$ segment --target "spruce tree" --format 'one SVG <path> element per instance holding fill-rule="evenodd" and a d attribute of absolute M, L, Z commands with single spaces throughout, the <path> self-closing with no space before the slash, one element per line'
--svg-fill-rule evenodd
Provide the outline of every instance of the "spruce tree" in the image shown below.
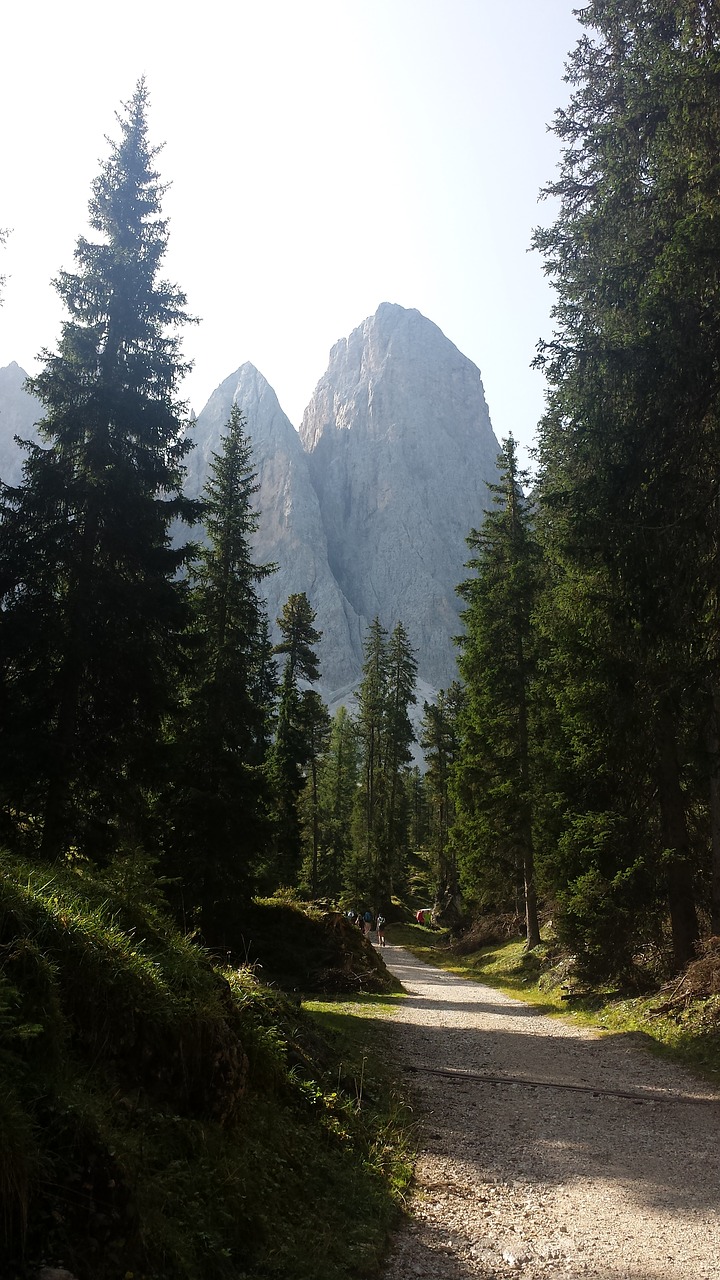
<path fill-rule="evenodd" d="M 318 785 L 321 817 L 320 844 L 320 860 L 318 874 L 319 890 L 337 900 L 345 887 L 355 894 L 352 884 L 352 817 L 359 776 L 357 735 L 355 723 L 344 706 L 340 706 L 331 722 L 329 742 L 321 766 Z"/>
<path fill-rule="evenodd" d="M 465 706 L 461 721 L 461 744 L 455 775 L 455 793 L 458 815 L 457 838 L 460 845 L 465 885 L 478 896 L 487 891 L 487 884 L 498 885 L 511 897 L 517 877 L 523 879 L 527 948 L 535 947 L 540 939 L 535 888 L 532 771 L 531 706 L 534 671 L 531 630 L 537 551 L 532 532 L 529 506 L 523 494 L 514 441 L 509 436 L 498 460 L 502 483 L 492 486 L 497 509 L 487 511 L 480 531 L 472 530 L 467 543 L 475 554 L 467 564 L 475 573 L 457 589 L 466 603 L 459 667 L 465 686 Z"/>
<path fill-rule="evenodd" d="M 171 545 L 169 528 L 178 515 L 191 521 L 195 508 L 182 497 L 185 409 L 177 397 L 179 382 L 188 367 L 180 357 L 178 330 L 187 320 L 184 295 L 159 275 L 169 236 L 160 210 L 163 191 L 147 135 L 147 89 L 142 81 L 118 118 L 119 136 L 93 185 L 88 217 L 96 238 L 77 240 L 74 272 L 61 272 L 54 284 L 68 311 L 56 352 L 43 351 L 44 368 L 28 387 L 46 407 L 40 427 L 46 446 L 27 444 L 22 486 L 1 488 L 0 503 L 0 646 L 2 661 L 0 752 L 4 812 L 12 827 L 42 832 L 43 853 L 54 857 L 72 846 L 98 858 L 138 834 L 163 764 L 162 722 L 174 710 L 180 640 L 187 621 L 186 591 L 179 578 L 188 551 Z"/>
<path fill-rule="evenodd" d="M 370 626 L 364 642 L 362 680 L 357 692 L 358 710 L 357 716 L 358 740 L 361 763 L 361 784 L 358 790 L 354 828 L 355 856 L 352 869 L 352 890 L 376 901 L 380 892 L 382 834 L 385 792 L 387 733 L 387 634 L 376 615 Z"/>
<path fill-rule="evenodd" d="M 282 637 L 274 649 L 275 655 L 286 655 L 286 667 L 291 681 L 296 682 L 301 678 L 313 683 L 319 678 L 320 670 L 315 648 L 321 639 L 322 633 L 314 629 L 315 614 L 305 593 L 294 593 L 288 598 L 277 621 Z"/>
<path fill-rule="evenodd" d="M 720 330 L 720 179 L 718 175 L 720 42 L 715 5 L 708 0 L 662 0 L 652 5 L 636 0 L 594 1 L 578 15 L 587 32 L 569 61 L 570 103 L 556 116 L 555 131 L 565 146 L 560 174 L 547 190 L 559 203 L 559 214 L 535 239 L 557 290 L 556 331 L 538 357 L 551 387 L 540 440 L 542 498 L 558 563 L 574 584 L 580 574 L 603 583 L 608 608 L 594 612 L 607 637 L 612 662 L 635 710 L 628 723 L 646 722 L 649 732 L 635 738 L 632 726 L 617 758 L 604 761 L 620 783 L 629 772 L 645 780 L 639 804 L 652 816 L 637 852 L 663 882 L 672 926 L 675 962 L 680 966 L 692 957 L 698 930 L 696 897 L 709 863 L 706 839 L 715 831 L 716 919 L 720 920 L 720 800 L 717 720 L 718 622 L 720 399 L 716 344 Z M 705 796 L 691 797 L 699 767 L 705 771 Z M 577 690 L 586 673 L 578 667 L 571 676 Z M 629 796 L 621 817 L 632 822 L 632 801 Z M 578 633 L 594 623 L 578 618 Z M 635 912 L 640 923 L 644 904 L 638 899 Z"/>
<path fill-rule="evenodd" d="M 306 744 L 305 786 L 299 801 L 299 809 L 305 846 L 308 850 L 306 884 L 312 898 L 317 898 L 321 888 L 321 834 L 323 811 L 320 783 L 323 758 L 329 742 L 331 723 L 328 711 L 319 694 L 314 690 L 305 690 L 301 697 L 301 718 L 305 732 Z"/>
<path fill-rule="evenodd" d="M 355 882 L 377 907 L 388 904 L 393 891 L 400 886 L 407 867 L 410 817 L 407 783 L 414 733 L 409 716 L 409 706 L 415 703 L 416 662 L 404 625 L 398 622 L 389 639 L 377 616 L 369 628 L 364 647 L 363 678 L 358 690 L 358 738 L 361 761 L 361 784 L 358 790 L 355 826 L 356 865 L 353 872 Z"/>
<path fill-rule="evenodd" d="M 426 765 L 424 788 L 429 818 L 429 843 L 434 879 L 433 889 L 435 902 L 439 905 L 442 918 L 448 923 L 458 924 L 460 910 L 459 883 L 456 850 L 450 836 L 455 819 L 455 807 L 451 787 L 452 772 L 459 753 L 459 719 L 463 701 L 462 686 L 456 680 L 447 691 L 440 690 L 435 703 L 424 703 L 420 744 L 424 753 Z"/>
<path fill-rule="evenodd" d="M 299 804 L 306 777 L 306 770 L 318 746 L 317 737 L 318 708 L 311 690 L 302 690 L 299 681 L 315 682 L 320 674 L 319 662 L 314 646 L 319 643 L 322 633 L 314 628 L 315 614 L 304 592 L 290 595 L 277 621 L 282 637 L 272 652 L 286 657 L 281 679 L 275 736 L 269 756 L 269 776 L 273 793 L 274 819 L 273 853 L 268 872 L 269 883 L 274 887 L 298 885 L 302 860 L 302 827 Z"/>
<path fill-rule="evenodd" d="M 384 798 L 385 813 L 383 827 L 383 870 L 384 882 L 381 889 L 381 900 L 389 901 L 391 894 L 402 890 L 409 854 L 409 813 L 406 781 L 412 758 L 412 745 L 416 739 L 408 709 L 416 703 L 415 687 L 417 676 L 417 663 L 404 623 L 398 622 L 393 630 L 387 647 L 386 734 Z"/>
<path fill-rule="evenodd" d="M 191 666 L 177 747 L 178 777 L 173 793 L 172 835 L 169 840 L 170 858 L 191 901 L 199 907 L 203 934 L 212 944 L 230 942 L 233 920 L 238 917 L 266 857 L 269 835 L 267 786 L 264 765 L 275 691 L 267 670 L 267 613 L 258 587 L 275 567 L 254 563 L 251 541 L 259 519 L 252 500 L 258 489 L 243 414 L 234 404 L 218 452 L 213 454 L 203 497 L 207 539 L 192 570 L 193 630 L 191 640 Z"/>

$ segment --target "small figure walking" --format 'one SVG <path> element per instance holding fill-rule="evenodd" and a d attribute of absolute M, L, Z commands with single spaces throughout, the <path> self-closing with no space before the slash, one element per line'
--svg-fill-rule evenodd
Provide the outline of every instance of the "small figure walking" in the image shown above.
<path fill-rule="evenodd" d="M 382 915 L 378 915 L 376 923 L 377 945 L 380 947 L 386 947 L 384 930 L 385 920 Z"/>
<path fill-rule="evenodd" d="M 367 909 L 364 914 L 363 923 L 363 928 L 364 936 L 368 938 L 372 928 L 373 918 L 372 913 Z"/>

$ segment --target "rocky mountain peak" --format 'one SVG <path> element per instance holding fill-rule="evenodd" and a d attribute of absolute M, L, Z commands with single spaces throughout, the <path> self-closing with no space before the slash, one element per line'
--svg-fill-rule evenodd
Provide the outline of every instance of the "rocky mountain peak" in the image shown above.
<path fill-rule="evenodd" d="M 300 430 L 325 529 L 330 567 L 343 593 L 365 628 L 376 614 L 388 629 L 402 619 L 418 652 L 419 675 L 436 688 L 445 687 L 455 676 L 453 637 L 460 629 L 455 588 L 465 575 L 466 536 L 479 522 L 488 503 L 487 483 L 495 478 L 499 447 L 491 427 L 479 370 L 422 313 L 385 302 L 377 312 L 332 349 L 329 365 L 305 412 Z"/>
<path fill-rule="evenodd" d="M 256 500 L 261 517 L 253 551 L 258 563 L 276 562 L 280 568 L 265 581 L 270 621 L 274 621 L 291 592 L 305 591 L 316 613 L 321 642 L 322 692 L 331 703 L 345 697 L 360 678 L 363 637 L 376 614 L 387 630 L 402 620 L 416 650 L 423 692 L 447 686 L 455 676 L 454 636 L 461 630 L 456 585 L 465 578 L 466 534 L 480 523 L 488 501 L 487 482 L 495 480 L 498 445 L 492 431 L 479 370 L 419 311 L 384 302 L 374 314 L 333 346 L 327 370 L 316 387 L 298 433 L 284 413 L 271 386 L 253 364 L 245 363 L 219 385 L 190 429 L 195 447 L 188 456 L 187 493 L 200 494 L 234 402 L 245 412 L 259 486 Z M 23 457 L 12 437 L 32 437 L 43 407 L 24 390 L 25 374 L 15 363 L 0 371 L 0 477 L 11 483 L 19 482 Z"/>

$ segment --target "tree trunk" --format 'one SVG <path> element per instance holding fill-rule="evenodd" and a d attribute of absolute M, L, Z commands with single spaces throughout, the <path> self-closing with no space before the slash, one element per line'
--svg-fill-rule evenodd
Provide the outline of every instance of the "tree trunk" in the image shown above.
<path fill-rule="evenodd" d="M 708 728 L 709 780 L 711 831 L 711 927 L 713 935 L 720 936 L 720 689 L 712 687 Z"/>
<path fill-rule="evenodd" d="M 519 738 L 520 776 L 522 798 L 520 818 L 526 927 L 526 947 L 529 952 L 541 942 L 537 908 L 537 898 L 534 877 L 534 849 L 530 792 L 530 745 L 526 688 L 525 657 L 521 629 L 517 626 L 517 652 L 518 670 L 521 678 L 518 709 L 519 715 L 518 726 Z"/>
<path fill-rule="evenodd" d="M 526 926 L 526 949 L 530 950 L 539 945 L 541 940 L 537 908 L 537 898 L 534 880 L 534 858 L 531 842 L 524 855 L 523 865 Z"/>
<path fill-rule="evenodd" d="M 311 895 L 314 900 L 318 893 L 318 861 L 319 839 L 318 793 L 317 782 L 317 760 L 314 753 L 311 763 L 312 797 L 312 857 L 311 880 Z"/>
<path fill-rule="evenodd" d="M 658 754 L 659 796 L 661 821 L 664 847 L 671 852 L 667 882 L 675 965 L 678 969 L 683 968 L 694 958 L 699 932 L 692 879 L 690 848 L 683 793 L 680 783 L 673 718 L 665 702 L 660 708 L 658 726 L 659 731 Z"/>

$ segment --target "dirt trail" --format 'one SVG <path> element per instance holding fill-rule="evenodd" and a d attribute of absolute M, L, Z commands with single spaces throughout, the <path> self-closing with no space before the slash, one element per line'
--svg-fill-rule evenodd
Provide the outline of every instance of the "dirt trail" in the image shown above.
<path fill-rule="evenodd" d="M 400 948 L 387 946 L 382 956 L 410 994 L 388 1026 L 395 1054 L 409 1071 L 423 1133 L 410 1221 L 400 1233 L 383 1272 L 383 1280 L 465 1280 L 470 1277 L 520 1277 L 524 1280 L 720 1280 L 720 1095 L 681 1068 L 652 1057 L 634 1044 L 632 1035 L 605 1036 L 551 1019 L 492 989 L 428 966 Z M 490 1084 L 467 1076 L 514 1077 L 515 1083 Z M 587 1092 L 540 1086 L 550 1083 L 586 1086 Z M 616 1096 L 618 1092 L 653 1096 L 643 1102 Z"/>

